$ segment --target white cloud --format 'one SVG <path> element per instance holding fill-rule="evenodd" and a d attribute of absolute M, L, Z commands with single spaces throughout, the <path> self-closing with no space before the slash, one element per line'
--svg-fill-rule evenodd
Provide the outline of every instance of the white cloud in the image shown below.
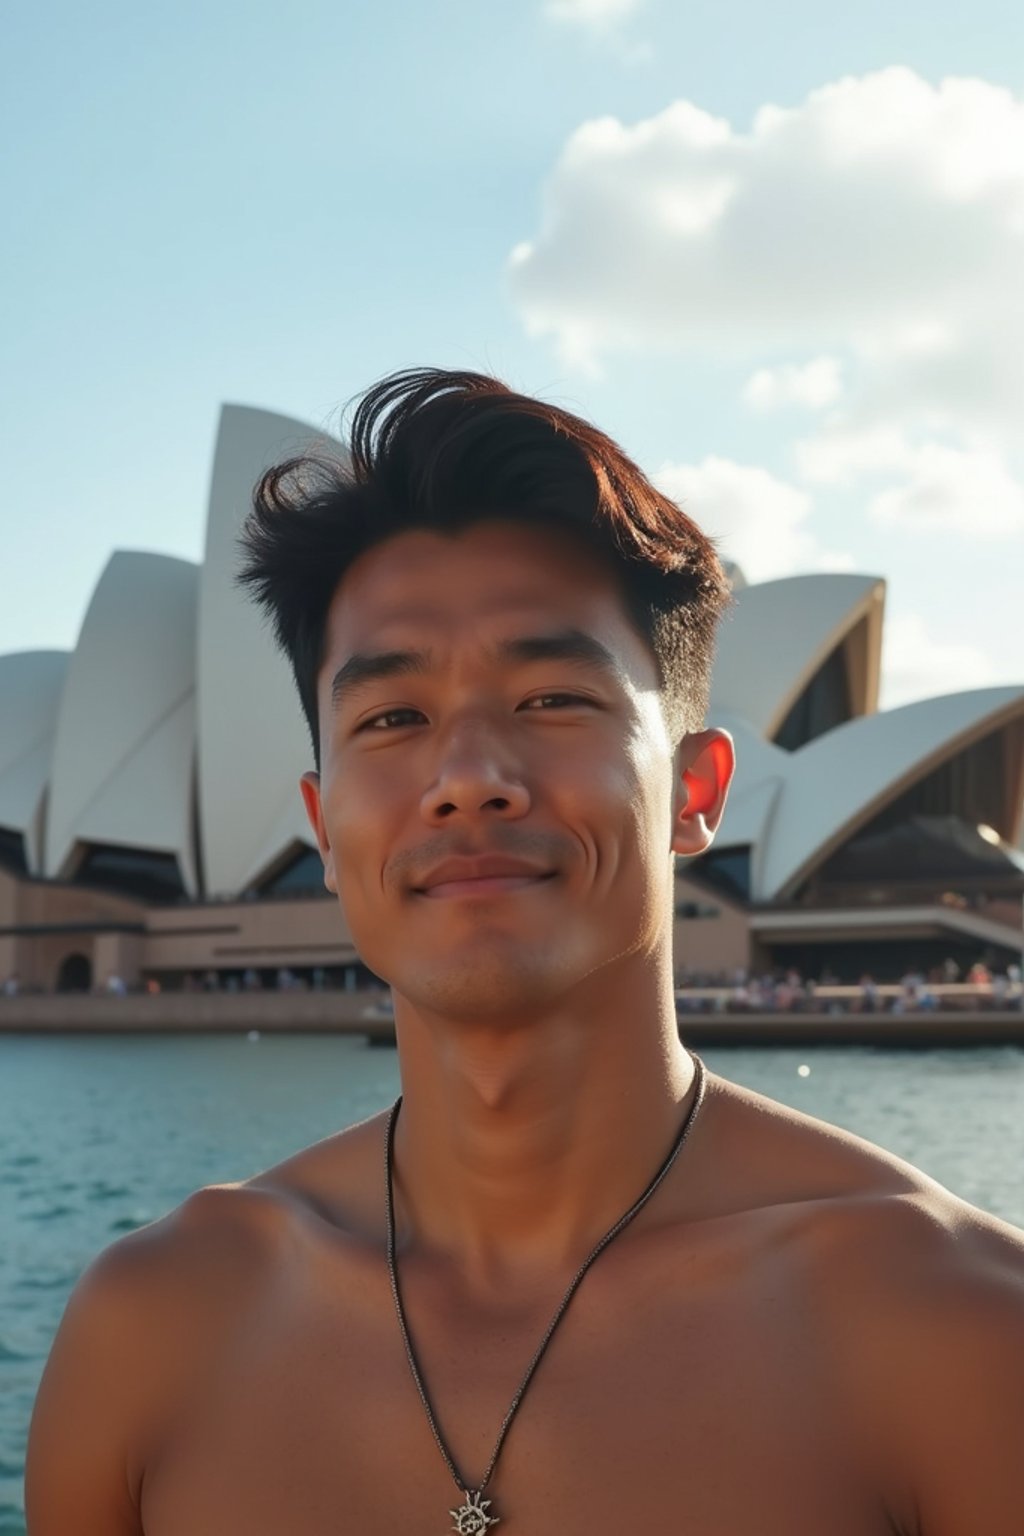
<path fill-rule="evenodd" d="M 598 31 L 606 30 L 638 10 L 644 0 L 545 0 L 544 13 L 551 20 L 573 24 L 588 29 Z"/>
<path fill-rule="evenodd" d="M 931 631 L 919 614 L 912 612 L 887 616 L 883 639 L 881 707 L 889 708 L 918 699 L 989 685 L 995 681 L 995 671 L 989 657 L 978 647 Z"/>
<path fill-rule="evenodd" d="M 914 451 L 901 427 L 879 425 L 866 428 L 851 426 L 841 419 L 832 419 L 814 436 L 798 441 L 793 449 L 796 465 L 801 478 L 812 483 L 824 485 L 850 485 L 860 478 L 888 471 L 908 472 L 913 465 Z"/>
<path fill-rule="evenodd" d="M 809 495 L 757 466 L 744 465 L 711 455 L 698 464 L 666 463 L 652 476 L 660 490 L 683 506 L 703 530 L 717 539 L 722 557 L 738 563 L 748 580 L 754 582 L 803 571 L 852 570 L 854 563 L 848 553 L 824 549 L 806 525 L 813 509 Z"/>
<path fill-rule="evenodd" d="M 935 87 L 906 68 L 896 67 L 822 86 L 794 108 L 763 106 L 746 133 L 688 101 L 677 101 L 656 116 L 628 125 L 612 117 L 585 122 L 571 135 L 547 182 L 539 229 L 509 259 L 510 290 L 531 333 L 552 338 L 567 358 L 594 360 L 620 349 L 699 351 L 745 359 L 788 351 L 795 371 L 753 391 L 791 395 L 808 355 L 843 356 L 876 421 L 911 401 L 939 425 L 962 421 L 1017 430 L 1024 390 L 1024 100 L 983 80 L 950 78 Z"/>
<path fill-rule="evenodd" d="M 796 444 L 795 457 L 802 478 L 812 483 L 850 486 L 862 480 L 884 476 L 892 482 L 870 496 L 867 506 L 868 517 L 881 526 L 898 526 L 924 532 L 960 532 L 985 541 L 1024 531 L 1024 487 L 1012 474 L 1000 450 L 990 442 L 975 440 L 955 445 L 926 439 L 915 444 L 901 428 L 879 426 L 858 430 L 833 421 L 817 435 Z"/>
<path fill-rule="evenodd" d="M 989 539 L 1024 530 L 1024 487 L 1010 475 L 999 454 L 981 446 L 962 450 L 931 442 L 923 444 L 914 454 L 909 478 L 902 484 L 888 487 L 875 495 L 868 504 L 868 515 L 881 526 L 896 525 L 923 531 L 955 531 L 976 538 Z"/>
<path fill-rule="evenodd" d="M 841 365 L 837 357 L 819 356 L 802 365 L 788 364 L 772 368 L 764 367 L 753 373 L 742 390 L 742 397 L 747 404 L 758 411 L 771 411 L 787 405 L 798 405 L 814 409 L 833 404 L 842 393 Z"/>

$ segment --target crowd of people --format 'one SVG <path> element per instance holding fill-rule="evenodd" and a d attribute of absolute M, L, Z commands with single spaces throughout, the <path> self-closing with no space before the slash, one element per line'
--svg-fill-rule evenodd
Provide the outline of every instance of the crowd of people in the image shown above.
<path fill-rule="evenodd" d="M 942 964 L 926 972 L 910 969 L 897 981 L 880 981 L 865 971 L 855 983 L 843 982 L 825 966 L 817 977 L 805 977 L 795 968 L 754 974 L 742 967 L 730 973 L 685 970 L 677 977 L 675 997 L 680 1013 L 909 1013 L 965 1008 L 995 1010 L 1024 1006 L 1021 965 L 1011 963 L 1003 970 L 994 970 L 979 960 L 964 973 L 952 958 Z M 284 967 L 260 970 L 188 972 L 165 983 L 151 975 L 130 986 L 119 974 L 111 972 L 91 988 L 93 993 L 119 997 L 130 992 L 156 994 L 164 990 L 231 993 L 265 991 L 365 991 L 368 986 L 380 990 L 384 984 L 356 974 L 351 967 L 330 971 L 320 966 L 299 971 Z M 15 997 L 28 991 L 14 972 L 0 986 L 0 996 Z"/>
<path fill-rule="evenodd" d="M 677 979 L 676 1000 L 680 1012 L 861 1013 L 902 1014 L 964 1008 L 995 1010 L 1024 1006 L 1021 965 L 1012 963 L 1000 972 L 978 960 L 964 974 L 955 960 L 950 959 L 926 972 L 909 968 L 898 981 L 883 982 L 864 971 L 856 983 L 843 982 L 826 967 L 817 977 L 804 977 L 797 968 L 751 975 L 745 968 L 712 974 L 686 971 Z"/>
<path fill-rule="evenodd" d="M 865 971 L 855 983 L 843 982 L 825 966 L 817 977 L 806 977 L 793 968 L 755 974 L 742 967 L 730 973 L 685 970 L 676 978 L 676 1003 L 681 1013 L 909 1013 L 966 1008 L 990 1010 L 1024 1007 L 1021 965 L 1011 964 L 999 971 L 977 961 L 964 974 L 954 960 L 950 959 L 926 973 L 911 968 L 897 981 L 881 982 Z M 375 985 L 349 968 L 338 971 L 317 967 L 298 972 L 288 967 L 260 970 L 250 967 L 240 972 L 190 972 L 165 984 L 152 975 L 131 986 L 119 974 L 111 972 L 90 989 L 95 993 L 116 997 L 131 992 L 157 994 L 168 987 L 189 992 L 221 992 L 359 990 Z M 0 996 L 13 997 L 28 991 L 14 972 L 0 986 Z"/>
<path fill-rule="evenodd" d="M 287 967 L 280 967 L 267 972 L 249 968 L 241 972 L 223 972 L 212 969 L 202 972 L 187 972 L 167 983 L 155 976 L 147 976 L 130 985 L 119 973 L 110 972 L 89 989 L 93 994 L 119 996 L 135 993 L 159 994 L 162 990 L 178 990 L 189 992 L 293 991 L 338 989 L 352 991 L 357 989 L 354 974 L 338 979 L 319 966 L 306 973 L 298 973 Z M 11 973 L 0 986 L 0 996 L 14 997 L 43 990 L 24 985 L 18 973 Z"/>

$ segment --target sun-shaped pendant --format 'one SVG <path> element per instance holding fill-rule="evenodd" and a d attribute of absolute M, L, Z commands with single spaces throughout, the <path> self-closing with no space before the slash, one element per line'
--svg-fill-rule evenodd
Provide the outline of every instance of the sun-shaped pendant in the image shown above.
<path fill-rule="evenodd" d="M 499 1523 L 499 1517 L 489 1515 L 487 1511 L 492 1501 L 482 1499 L 482 1492 L 465 1491 L 465 1504 L 459 1508 L 449 1511 L 454 1521 L 453 1530 L 461 1536 L 482 1536 L 490 1527 Z"/>

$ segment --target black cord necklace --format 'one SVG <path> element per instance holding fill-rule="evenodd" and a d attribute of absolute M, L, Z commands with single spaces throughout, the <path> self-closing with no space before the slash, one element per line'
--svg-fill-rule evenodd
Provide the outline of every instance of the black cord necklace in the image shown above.
<path fill-rule="evenodd" d="M 387 1259 L 392 1292 L 410 1369 L 437 1446 L 459 1491 L 464 1495 L 464 1504 L 450 1512 L 454 1522 L 452 1529 L 461 1536 L 481 1536 L 500 1521 L 497 1515 L 488 1513 L 493 1501 L 482 1498 L 499 1457 L 506 1436 L 527 1389 L 555 1331 L 587 1271 L 601 1253 L 637 1215 L 658 1188 L 672 1166 L 696 1118 L 705 1096 L 706 1070 L 701 1059 L 691 1052 L 696 1072 L 696 1094 L 669 1153 L 644 1192 L 596 1244 L 571 1281 L 533 1357 L 505 1415 L 488 1467 L 478 1488 L 472 1490 L 461 1477 L 441 1433 L 417 1361 L 403 1308 L 396 1265 L 393 1182 L 394 1132 L 402 1102 L 400 1095 L 390 1112 L 387 1124 L 385 1151 L 387 1235 Z"/>

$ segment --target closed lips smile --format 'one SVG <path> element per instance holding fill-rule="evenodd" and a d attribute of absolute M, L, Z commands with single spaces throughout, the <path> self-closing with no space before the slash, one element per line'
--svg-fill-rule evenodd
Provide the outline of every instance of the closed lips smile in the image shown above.
<path fill-rule="evenodd" d="M 523 861 L 496 855 L 447 859 L 438 864 L 417 887 L 418 893 L 436 899 L 459 897 L 477 897 L 501 895 L 535 886 L 553 877 L 553 871 L 537 867 Z"/>
<path fill-rule="evenodd" d="M 522 875 L 484 876 L 441 881 L 423 890 L 421 894 L 434 899 L 455 897 L 495 895 L 522 889 L 542 883 L 553 876 L 545 874 L 520 874 Z"/>

